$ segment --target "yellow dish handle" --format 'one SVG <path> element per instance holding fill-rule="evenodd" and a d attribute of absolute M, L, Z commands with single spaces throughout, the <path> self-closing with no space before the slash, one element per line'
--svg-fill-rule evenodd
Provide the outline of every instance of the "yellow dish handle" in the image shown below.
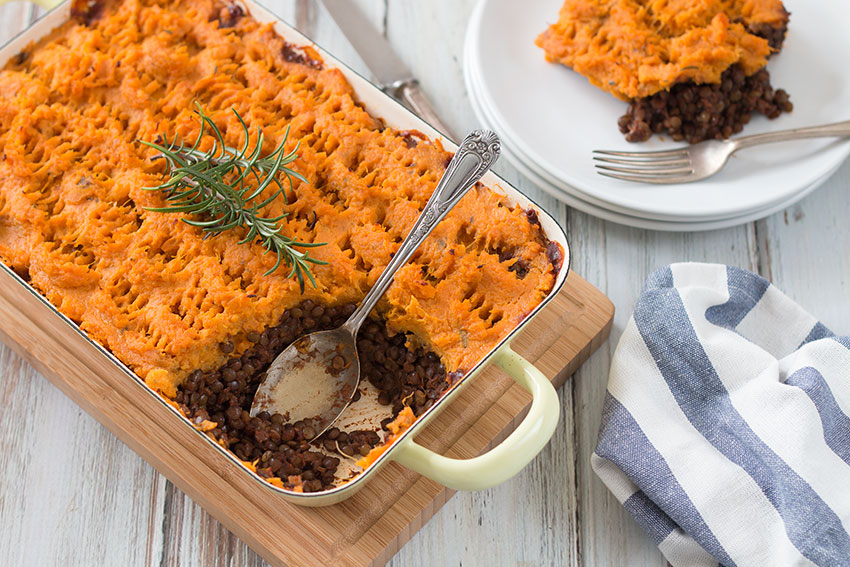
<path fill-rule="evenodd" d="M 518 383 L 532 394 L 533 399 L 527 416 L 504 441 L 483 455 L 469 459 L 457 459 L 447 458 L 417 444 L 411 439 L 405 439 L 392 451 L 392 458 L 407 468 L 415 471 L 450 488 L 461 490 L 479 490 L 497 485 L 513 477 L 531 461 L 546 445 L 553 434 L 559 420 L 560 406 L 557 394 L 551 383 L 536 367 L 505 345 L 494 356 L 494 362 Z"/>
<path fill-rule="evenodd" d="M 64 0 L 31 0 L 36 4 L 40 6 L 46 10 L 50 10 L 54 8 L 60 4 Z M 0 0 L 0 6 L 10 1 L 11 0 Z"/>

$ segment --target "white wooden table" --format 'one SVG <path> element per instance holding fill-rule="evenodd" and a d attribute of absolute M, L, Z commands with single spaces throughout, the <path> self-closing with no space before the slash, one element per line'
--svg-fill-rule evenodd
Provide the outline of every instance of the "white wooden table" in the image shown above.
<path fill-rule="evenodd" d="M 722 231 L 682 234 L 631 229 L 597 219 L 571 209 L 548 196 L 503 162 L 496 169 L 555 216 L 566 227 L 573 249 L 574 269 L 612 298 L 618 310 L 611 338 L 561 391 L 563 418 L 549 447 L 516 479 L 488 491 L 458 494 L 392 559 L 391 566 L 659 566 L 666 564 L 659 552 L 591 471 L 590 455 L 595 445 L 610 357 L 646 276 L 657 268 L 675 261 L 722 262 L 751 269 L 772 281 L 838 333 L 850 329 L 850 234 L 850 163 L 846 163 L 823 187 L 797 205 L 763 220 Z M 0 565 L 18 566 L 197 567 L 241 567 L 265 565 L 260 558 L 4 346 L 0 347 Z M 413 70 L 446 123 L 458 133 L 477 127 L 462 79 L 462 50 L 465 26 L 476 0 L 358 0 Z M 367 76 L 367 70 L 323 9 L 312 0 L 267 0 L 267 4 L 326 48 Z M 0 43 L 27 27 L 41 13 L 31 5 L 16 2 L 0 7 Z"/>

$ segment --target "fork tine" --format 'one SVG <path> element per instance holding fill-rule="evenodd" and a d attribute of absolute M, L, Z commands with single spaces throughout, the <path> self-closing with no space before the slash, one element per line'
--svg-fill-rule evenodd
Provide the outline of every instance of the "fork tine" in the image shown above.
<path fill-rule="evenodd" d="M 596 164 L 595 167 L 602 170 L 639 176 L 653 177 L 660 176 L 666 176 L 682 174 L 690 174 L 694 171 L 690 166 L 686 167 L 671 169 L 641 169 L 625 168 L 602 165 Z"/>
<path fill-rule="evenodd" d="M 608 156 L 623 157 L 632 157 L 637 158 L 644 157 L 648 158 L 677 157 L 688 157 L 688 148 L 681 148 L 674 150 L 642 151 L 635 151 L 633 152 L 621 151 L 595 150 L 591 153 Z"/>
<path fill-rule="evenodd" d="M 597 173 L 603 176 L 616 179 L 621 180 L 654 184 L 673 184 L 689 182 L 693 180 L 693 176 L 687 175 L 676 177 L 668 176 L 656 177 L 625 175 L 610 173 L 603 171 L 597 171 Z"/>
<path fill-rule="evenodd" d="M 648 168 L 665 166 L 690 165 L 690 159 L 670 159 L 648 160 L 621 159 L 593 156 L 593 160 L 606 163 L 625 165 L 641 166 L 645 166 Z"/>

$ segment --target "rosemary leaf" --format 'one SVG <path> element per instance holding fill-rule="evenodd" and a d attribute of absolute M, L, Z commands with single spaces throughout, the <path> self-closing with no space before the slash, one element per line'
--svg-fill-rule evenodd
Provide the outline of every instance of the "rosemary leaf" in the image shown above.
<path fill-rule="evenodd" d="M 255 144 L 251 146 L 248 126 L 237 111 L 232 109 L 243 129 L 244 143 L 240 149 L 227 146 L 220 130 L 197 102 L 196 111 L 201 121 L 200 131 L 191 148 L 175 139 L 169 142 L 164 135 L 162 143 L 139 141 L 159 152 L 154 158 L 166 160 L 168 179 L 158 186 L 143 188 L 152 191 L 160 191 L 166 196 L 167 206 L 145 209 L 156 213 L 183 213 L 183 221 L 204 231 L 205 236 L 214 236 L 231 229 L 244 229 L 246 234 L 239 244 L 258 242 L 270 253 L 276 254 L 276 263 L 265 275 L 271 274 L 283 264 L 291 269 L 286 277 L 296 278 L 303 293 L 306 278 L 316 287 L 316 283 L 310 264 L 327 264 L 310 256 L 309 249 L 325 244 L 302 242 L 281 233 L 280 223 L 289 213 L 272 218 L 262 216 L 260 211 L 281 195 L 286 202 L 286 191 L 278 175 L 282 173 L 287 180 L 289 190 L 293 189 L 293 178 L 309 183 L 300 173 L 287 166 L 297 158 L 297 146 L 287 154 L 284 148 L 289 128 L 277 148 L 267 156 L 261 157 L 264 134 L 258 127 Z M 199 148 L 205 135 L 213 136 L 213 148 L 206 153 Z M 275 189 L 271 196 L 259 203 L 254 201 L 272 185 Z M 193 215 L 201 218 L 190 218 L 186 215 Z"/>

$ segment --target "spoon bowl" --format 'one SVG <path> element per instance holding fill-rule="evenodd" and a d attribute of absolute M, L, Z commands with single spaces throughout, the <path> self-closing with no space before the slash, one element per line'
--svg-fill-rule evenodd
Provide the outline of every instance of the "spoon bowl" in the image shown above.
<path fill-rule="evenodd" d="M 329 429 L 355 397 L 360 380 L 360 369 L 356 346 L 357 332 L 377 302 L 392 282 L 396 271 L 408 261 L 419 246 L 445 216 L 490 168 L 499 156 L 500 142 L 495 133 L 485 130 L 474 130 L 463 140 L 413 227 L 371 289 L 349 319 L 337 329 L 309 334 L 297 340 L 280 354 L 271 364 L 255 395 L 250 414 L 254 416 L 263 411 L 281 414 L 288 422 L 309 419 L 314 435 L 304 434 L 311 441 Z"/>
<path fill-rule="evenodd" d="M 267 371 L 266 377 L 255 395 L 251 415 L 264 411 L 281 414 L 287 422 L 310 419 L 314 433 L 305 432 L 305 437 L 311 440 L 325 432 L 352 400 L 359 384 L 360 368 L 355 335 L 346 325 L 332 330 L 317 332 L 304 336 L 294 342 L 275 359 Z"/>

